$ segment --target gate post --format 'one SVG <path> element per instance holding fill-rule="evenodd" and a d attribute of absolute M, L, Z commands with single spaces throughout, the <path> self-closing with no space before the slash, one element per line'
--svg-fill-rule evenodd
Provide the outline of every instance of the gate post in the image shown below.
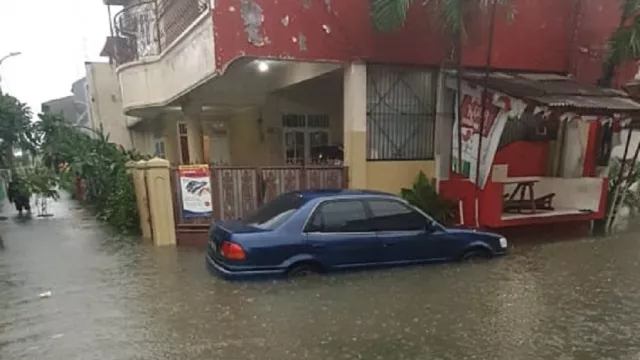
<path fill-rule="evenodd" d="M 146 162 L 146 173 L 150 219 L 152 236 L 154 245 L 159 246 L 169 245 L 176 246 L 176 231 L 174 215 L 174 208 L 170 177 L 170 163 L 166 160 L 158 158 L 154 158 Z"/>
<path fill-rule="evenodd" d="M 144 239 L 152 239 L 152 234 L 150 220 L 148 193 L 145 176 L 146 168 L 146 161 L 141 160 L 138 162 L 131 161 L 127 163 L 127 167 L 132 175 L 135 190 L 137 207 L 138 209 L 141 233 Z"/>

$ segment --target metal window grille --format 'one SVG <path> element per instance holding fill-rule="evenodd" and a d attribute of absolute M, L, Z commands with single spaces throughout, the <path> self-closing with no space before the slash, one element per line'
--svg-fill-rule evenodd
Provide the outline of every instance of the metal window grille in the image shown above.
<path fill-rule="evenodd" d="M 296 128 L 329 128 L 330 124 L 330 118 L 328 114 L 283 114 L 282 117 L 282 123 L 283 127 Z"/>
<path fill-rule="evenodd" d="M 434 158 L 435 112 L 435 96 L 433 84 L 433 71 L 426 69 L 380 65 L 369 65 L 367 69 L 367 160 L 429 160 Z"/>

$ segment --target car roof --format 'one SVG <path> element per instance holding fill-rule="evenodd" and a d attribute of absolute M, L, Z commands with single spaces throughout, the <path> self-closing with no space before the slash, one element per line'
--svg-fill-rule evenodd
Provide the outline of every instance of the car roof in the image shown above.
<path fill-rule="evenodd" d="M 397 195 L 390 193 L 381 191 L 371 190 L 349 189 L 311 189 L 307 190 L 303 190 L 294 192 L 299 194 L 303 197 L 309 199 L 325 198 L 340 197 L 348 197 L 371 196 L 398 197 Z"/>

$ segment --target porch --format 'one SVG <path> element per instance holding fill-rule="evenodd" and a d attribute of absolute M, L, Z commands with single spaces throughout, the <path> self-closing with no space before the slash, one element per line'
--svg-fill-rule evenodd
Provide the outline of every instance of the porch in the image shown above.
<path fill-rule="evenodd" d="M 377 65 L 354 64 L 308 63 L 255 59 L 240 59 L 222 75 L 207 82 L 166 107 L 137 110 L 143 117 L 132 127 L 137 147 L 150 154 L 165 158 L 175 165 L 188 164 L 211 164 L 217 166 L 246 167 L 272 167 L 349 166 L 349 186 L 398 193 L 402 187 L 409 187 L 420 170 L 431 177 L 435 176 L 435 72 L 430 69 Z"/>
<path fill-rule="evenodd" d="M 222 220 L 242 218 L 267 201 L 284 192 L 314 188 L 365 188 L 397 193 L 410 185 L 421 170 L 430 177 L 434 177 L 435 126 L 435 73 L 430 69 L 395 67 L 383 65 L 312 63 L 255 59 L 240 59 L 222 75 L 207 82 L 165 107 L 140 109 L 136 113 L 143 116 L 131 129 L 135 133 L 136 147 L 145 149 L 146 153 L 167 159 L 174 166 L 173 199 L 178 240 L 182 244 L 201 244 L 211 219 Z M 209 164 L 213 207 L 210 215 L 192 218 L 184 215 L 181 209 L 181 196 L 176 175 L 179 165 Z"/>

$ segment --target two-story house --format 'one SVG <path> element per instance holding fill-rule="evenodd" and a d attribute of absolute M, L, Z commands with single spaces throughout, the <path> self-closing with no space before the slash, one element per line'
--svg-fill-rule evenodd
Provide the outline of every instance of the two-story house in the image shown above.
<path fill-rule="evenodd" d="M 369 0 L 336 1 L 332 0 L 104 0 L 114 11 L 112 36 L 108 38 L 102 53 L 117 62 L 124 112 L 138 120 L 130 122 L 134 146 L 163 156 L 175 164 L 208 163 L 241 166 L 279 166 L 318 163 L 324 149 L 333 149 L 348 168 L 349 187 L 396 191 L 409 185 L 419 171 L 442 180 L 449 179 L 452 160 L 454 111 L 451 105 L 456 94 L 447 83 L 451 73 L 451 39 L 432 25 L 429 6 L 417 1 L 411 7 L 406 25 L 394 33 L 378 33 L 371 24 Z M 574 78 L 592 83 L 599 76 L 607 39 L 618 23 L 620 0 L 512 0 L 514 19 L 482 13 L 470 20 L 463 48 L 463 65 L 473 76 L 464 81 L 479 83 L 483 72 L 528 74 L 530 81 Z M 590 144 L 571 155 L 586 168 L 585 156 L 595 144 Z M 508 86 L 494 80 L 492 91 L 509 95 Z M 588 132 L 581 128 L 577 136 L 588 137 Z M 548 153 L 540 151 L 546 163 Z"/>

